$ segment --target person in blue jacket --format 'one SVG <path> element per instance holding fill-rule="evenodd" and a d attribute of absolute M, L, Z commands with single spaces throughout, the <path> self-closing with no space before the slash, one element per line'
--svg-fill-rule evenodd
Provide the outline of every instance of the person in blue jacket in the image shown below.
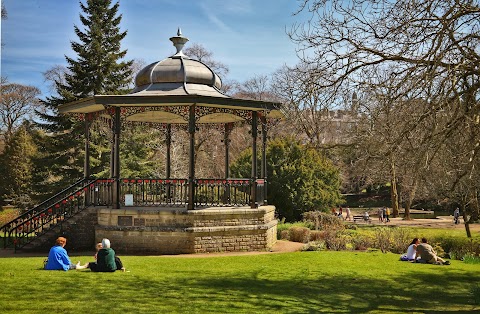
<path fill-rule="evenodd" d="M 66 244 L 66 238 L 62 237 L 58 237 L 56 240 L 56 244 L 50 249 L 47 261 L 45 268 L 47 270 L 62 270 L 67 271 L 71 269 L 83 269 L 87 267 L 81 266 L 79 261 L 77 264 L 72 264 L 66 250 L 63 248 Z"/>

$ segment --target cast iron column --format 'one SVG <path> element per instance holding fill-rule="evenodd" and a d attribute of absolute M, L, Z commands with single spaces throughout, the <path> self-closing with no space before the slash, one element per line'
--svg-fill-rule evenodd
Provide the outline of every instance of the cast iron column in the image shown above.
<path fill-rule="evenodd" d="M 188 192 L 188 199 L 187 210 L 191 210 L 195 209 L 195 185 L 194 187 L 195 181 L 195 133 L 196 129 L 195 120 L 195 105 L 191 105 L 189 109 L 189 132 L 190 136 L 189 159 L 189 169 Z"/>
<path fill-rule="evenodd" d="M 257 189 L 257 181 L 256 183 L 257 175 L 257 120 L 257 113 L 256 111 L 252 111 L 252 128 L 251 132 L 252 136 L 252 165 L 251 178 L 252 182 L 251 193 L 251 208 L 257 208 L 258 206 L 257 201 L 256 203 Z"/>
<path fill-rule="evenodd" d="M 225 123 L 224 128 L 224 138 L 223 140 L 225 148 L 225 179 L 228 179 L 230 175 L 229 174 L 229 153 L 230 135 L 233 128 L 233 123 Z M 230 187 L 227 182 L 227 184 L 225 185 L 224 204 L 229 204 L 230 202 Z"/>
<path fill-rule="evenodd" d="M 90 119 L 89 114 L 85 114 L 85 150 L 84 171 L 84 178 L 89 180 L 90 176 Z"/>
<path fill-rule="evenodd" d="M 111 122 L 111 126 L 112 136 L 110 140 L 111 145 L 110 162 L 110 178 L 112 178 L 112 180 L 114 176 L 114 172 L 115 154 L 115 117 L 112 117 Z"/>
<path fill-rule="evenodd" d="M 166 180 L 170 179 L 171 173 L 171 124 L 167 124 L 166 141 L 166 146 L 167 150 L 166 155 Z M 171 198 L 171 186 L 168 182 L 166 187 L 167 189 L 167 201 L 170 202 Z"/>
<path fill-rule="evenodd" d="M 120 111 L 120 107 L 115 107 L 114 131 L 114 150 L 113 154 L 114 156 L 113 161 L 114 159 L 113 168 L 113 204 L 112 209 L 120 209 L 120 197 L 121 199 L 120 190 L 120 134 L 121 128 Z"/>
<path fill-rule="evenodd" d="M 170 179 L 171 171 L 171 124 L 167 124 L 166 141 L 166 146 L 167 150 L 166 155 L 166 179 Z"/>
<path fill-rule="evenodd" d="M 262 159 L 261 172 L 261 176 L 264 180 L 263 197 L 263 205 L 267 205 L 267 166 L 266 153 L 267 131 L 266 117 L 262 116 L 261 120 L 262 126 Z"/>

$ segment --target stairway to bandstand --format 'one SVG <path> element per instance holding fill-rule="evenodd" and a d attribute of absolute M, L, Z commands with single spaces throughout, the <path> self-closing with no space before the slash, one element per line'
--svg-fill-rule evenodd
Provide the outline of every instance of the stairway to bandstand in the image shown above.
<path fill-rule="evenodd" d="M 73 184 L 35 207 L 23 213 L 0 228 L 0 233 L 3 249 L 7 250 L 38 251 L 42 251 L 52 246 L 56 238 L 61 235 L 66 236 L 78 224 L 88 220 L 85 216 L 89 215 L 88 208 L 97 205 L 107 205 L 105 204 L 97 204 L 94 195 L 99 192 L 99 187 L 110 183 L 109 180 L 95 179 L 82 179 Z"/>

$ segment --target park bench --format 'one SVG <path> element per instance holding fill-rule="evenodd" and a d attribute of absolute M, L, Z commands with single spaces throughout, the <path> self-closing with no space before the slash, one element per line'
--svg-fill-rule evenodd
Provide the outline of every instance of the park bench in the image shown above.
<path fill-rule="evenodd" d="M 361 215 L 354 215 L 353 217 L 353 221 L 355 222 L 359 221 L 364 222 L 371 223 L 371 221 L 370 217 L 367 219 L 365 219 L 365 216 Z"/>

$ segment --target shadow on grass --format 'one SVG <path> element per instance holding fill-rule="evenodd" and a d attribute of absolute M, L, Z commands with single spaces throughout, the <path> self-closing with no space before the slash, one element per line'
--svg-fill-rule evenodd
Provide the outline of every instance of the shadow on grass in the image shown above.
<path fill-rule="evenodd" d="M 183 279 L 160 281 L 141 277 L 131 276 L 124 278 L 116 291 L 107 291 L 101 287 L 91 287 L 95 295 L 102 295 L 108 299 L 117 300 L 116 309 L 125 312 L 135 310 L 148 312 L 154 309 L 165 312 L 216 313 L 237 312 L 260 313 L 300 313 L 337 312 L 366 313 L 372 311 L 398 313 L 432 312 L 441 313 L 478 311 L 469 295 L 461 292 L 460 287 L 469 287 L 471 283 L 480 281 L 480 276 L 445 271 L 434 275 L 419 271 L 415 279 L 415 287 L 402 285 L 402 278 L 393 276 L 389 278 L 360 279 L 353 276 L 333 277 L 318 277 L 305 271 L 294 278 L 273 280 L 261 271 L 253 272 L 246 277 L 232 278 L 220 275 L 216 279 L 212 272 L 206 276 L 192 273 Z M 129 302 L 122 302 L 122 300 L 132 300 Z"/>

